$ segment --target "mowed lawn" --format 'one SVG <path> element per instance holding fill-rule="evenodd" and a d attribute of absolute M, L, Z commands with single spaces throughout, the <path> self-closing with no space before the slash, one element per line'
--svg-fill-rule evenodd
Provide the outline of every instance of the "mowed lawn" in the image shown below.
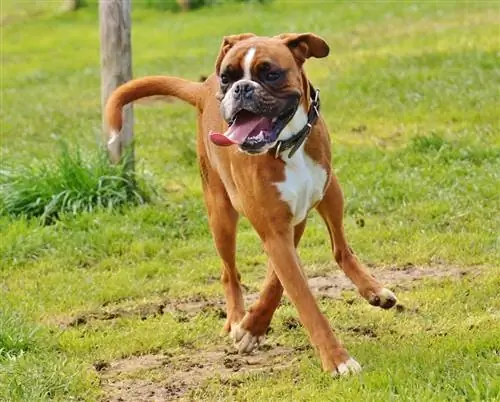
<path fill-rule="evenodd" d="M 195 111 L 181 102 L 135 108 L 137 168 L 159 192 L 152 204 L 64 217 L 47 227 L 35 220 L 0 216 L 0 400 L 15 401 L 116 399 L 120 388 L 122 400 L 154 400 L 173 396 L 190 400 L 240 400 L 375 401 L 386 400 L 445 401 L 500 400 L 500 260 L 499 243 L 500 101 L 500 4 L 493 1 L 294 2 L 276 1 L 265 5 L 234 3 L 202 9 L 186 14 L 154 11 L 134 4 L 133 25 L 134 76 L 169 74 L 196 80 L 212 72 L 222 36 L 245 31 L 269 36 L 283 32 L 315 31 L 332 46 L 329 58 L 307 61 L 306 69 L 313 84 L 321 89 L 322 111 L 333 138 L 333 162 L 346 196 L 346 231 L 357 255 L 396 290 L 402 306 L 386 312 L 371 307 L 351 289 L 343 289 L 334 297 L 322 296 L 319 303 L 351 353 L 365 369 L 361 375 L 338 380 L 324 373 L 293 308 L 285 298 L 274 319 L 262 354 L 274 358 L 253 368 L 246 357 L 232 356 L 230 341 L 219 335 L 224 319 L 221 307 L 220 265 L 208 229 L 195 155 Z M 60 138 L 80 148 L 85 155 L 95 153 L 101 140 L 99 42 L 97 15 L 94 2 L 76 13 L 63 16 L 44 6 L 31 13 L 18 12 L 13 1 L 5 1 L 2 19 L 1 92 L 1 162 L 4 167 L 56 161 Z M 326 229 L 313 212 L 299 251 L 309 277 L 341 278 L 331 255 Z M 266 257 L 249 223 L 242 219 L 238 239 L 238 263 L 248 295 L 257 292 L 265 274 Z"/>

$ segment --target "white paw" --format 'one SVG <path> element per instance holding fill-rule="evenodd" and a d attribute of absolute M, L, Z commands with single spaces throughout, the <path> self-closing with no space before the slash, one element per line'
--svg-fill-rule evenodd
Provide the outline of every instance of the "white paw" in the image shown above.
<path fill-rule="evenodd" d="M 383 308 L 389 308 L 393 306 L 397 303 L 397 298 L 393 292 L 386 288 L 383 288 L 380 293 L 379 295 L 380 299 L 380 306 Z"/>
<path fill-rule="evenodd" d="M 372 296 L 369 301 L 370 304 L 380 307 L 384 309 L 388 309 L 392 307 L 397 303 L 397 299 L 393 292 L 386 288 L 382 288 L 379 293 Z"/>
<path fill-rule="evenodd" d="M 362 369 L 358 362 L 352 358 L 349 358 L 345 363 L 341 363 L 332 373 L 333 378 L 334 377 L 341 376 L 347 376 L 351 374 L 355 374 L 361 372 Z"/>
<path fill-rule="evenodd" d="M 251 352 L 260 345 L 265 336 L 253 336 L 250 332 L 243 328 L 238 324 L 231 324 L 231 330 L 229 335 L 238 351 L 241 354 L 247 354 Z"/>

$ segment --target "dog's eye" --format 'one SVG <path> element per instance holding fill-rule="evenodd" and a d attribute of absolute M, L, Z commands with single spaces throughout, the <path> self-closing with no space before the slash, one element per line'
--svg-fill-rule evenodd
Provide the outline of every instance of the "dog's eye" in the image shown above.
<path fill-rule="evenodd" d="M 226 85 L 229 84 L 229 77 L 225 74 L 221 74 L 220 77 L 220 81 L 222 85 Z"/>
<path fill-rule="evenodd" d="M 265 77 L 266 81 L 270 82 L 274 82 L 280 79 L 282 75 L 281 72 L 277 71 L 273 71 L 266 73 Z"/>

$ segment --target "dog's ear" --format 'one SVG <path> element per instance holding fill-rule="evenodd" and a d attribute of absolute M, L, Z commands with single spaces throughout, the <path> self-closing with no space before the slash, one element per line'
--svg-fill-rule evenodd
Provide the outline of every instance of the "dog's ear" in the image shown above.
<path fill-rule="evenodd" d="M 252 33 L 244 33 L 246 34 L 241 34 L 228 36 L 224 37 L 220 49 L 219 54 L 216 61 L 215 69 L 218 76 L 219 74 L 222 61 L 227 53 L 234 45 L 240 41 L 257 36 Z"/>
<path fill-rule="evenodd" d="M 311 57 L 320 58 L 326 57 L 329 53 L 329 47 L 325 40 L 316 34 L 310 33 L 285 33 L 277 36 L 290 50 L 300 64 L 304 63 L 306 59 Z"/>

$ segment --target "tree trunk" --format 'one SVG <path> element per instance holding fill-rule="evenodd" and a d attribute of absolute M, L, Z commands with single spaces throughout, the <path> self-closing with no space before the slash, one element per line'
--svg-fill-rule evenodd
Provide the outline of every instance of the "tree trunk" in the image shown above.
<path fill-rule="evenodd" d="M 101 59 L 101 100 L 103 111 L 110 94 L 119 86 L 132 78 L 131 22 L 131 0 L 99 0 Z M 118 155 L 121 156 L 125 147 L 132 146 L 133 136 L 133 111 L 131 105 L 127 105 L 124 109 L 124 116 L 121 134 L 118 138 Z M 106 142 L 108 138 L 108 128 L 103 114 L 103 131 Z M 133 169 L 134 158 L 133 149 L 129 149 L 132 153 L 129 167 Z"/>

